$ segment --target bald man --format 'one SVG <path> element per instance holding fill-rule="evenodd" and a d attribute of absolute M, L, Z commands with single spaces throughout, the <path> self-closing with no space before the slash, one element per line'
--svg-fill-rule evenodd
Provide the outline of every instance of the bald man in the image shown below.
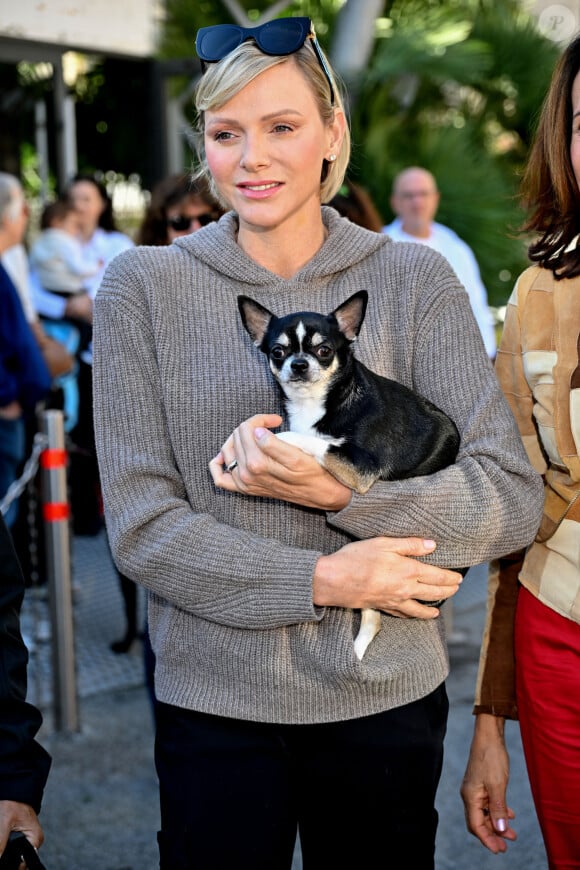
<path fill-rule="evenodd" d="M 434 220 L 439 204 L 440 196 L 434 176 L 428 171 L 420 167 L 409 167 L 395 177 L 390 201 L 392 210 L 397 216 L 393 222 L 382 229 L 396 242 L 404 241 L 425 244 L 441 253 L 449 262 L 466 290 L 489 357 L 493 359 L 496 353 L 496 343 L 493 320 L 488 304 L 487 295 L 474 254 L 467 244 L 452 230 Z"/>

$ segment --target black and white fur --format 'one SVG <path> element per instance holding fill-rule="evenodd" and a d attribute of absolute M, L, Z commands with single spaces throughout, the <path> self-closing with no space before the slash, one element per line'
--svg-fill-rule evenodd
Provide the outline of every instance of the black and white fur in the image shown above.
<path fill-rule="evenodd" d="M 360 331 L 368 302 L 367 291 L 358 291 L 328 315 L 312 312 L 300 312 L 280 317 L 247 296 L 238 296 L 238 305 L 243 323 L 254 343 L 268 358 L 270 368 L 281 389 L 290 430 L 277 436 L 314 456 L 321 465 L 348 487 L 364 494 L 377 479 L 392 480 L 430 474 L 454 462 L 459 448 L 459 434 L 453 421 L 431 402 L 400 383 L 374 373 L 354 357 L 353 344 Z M 380 615 L 376 610 L 362 610 L 360 630 L 355 641 L 355 651 L 360 660 L 380 627 Z"/>

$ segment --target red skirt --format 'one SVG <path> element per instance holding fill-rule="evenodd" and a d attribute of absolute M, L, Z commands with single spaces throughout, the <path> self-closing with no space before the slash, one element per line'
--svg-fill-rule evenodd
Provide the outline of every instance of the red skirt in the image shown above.
<path fill-rule="evenodd" d="M 533 797 L 548 856 L 550 870 L 567 870 L 580 867 L 580 625 L 560 615 L 542 603 L 525 588 L 521 588 L 517 604 L 515 631 L 516 683 L 521 735 Z"/>

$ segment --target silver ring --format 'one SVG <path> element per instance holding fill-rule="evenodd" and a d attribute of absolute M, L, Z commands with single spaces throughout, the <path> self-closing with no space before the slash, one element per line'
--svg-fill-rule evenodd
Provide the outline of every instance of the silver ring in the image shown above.
<path fill-rule="evenodd" d="M 238 463 L 237 459 L 235 459 L 227 465 L 226 470 L 231 473 L 238 465 Z"/>

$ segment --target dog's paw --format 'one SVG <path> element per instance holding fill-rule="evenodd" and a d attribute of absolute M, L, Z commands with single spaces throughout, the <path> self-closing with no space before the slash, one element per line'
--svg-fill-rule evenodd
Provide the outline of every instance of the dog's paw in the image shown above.
<path fill-rule="evenodd" d="M 324 463 L 324 458 L 329 446 L 329 442 L 321 438 L 292 431 L 286 431 L 276 434 L 279 439 L 287 443 L 297 447 L 307 454 L 312 455 L 322 466 Z"/>
<path fill-rule="evenodd" d="M 363 609 L 361 612 L 361 622 L 359 631 L 354 641 L 354 649 L 358 659 L 362 659 L 369 645 L 380 630 L 381 624 L 381 616 L 379 611 L 371 609 Z"/>
<path fill-rule="evenodd" d="M 321 463 L 326 470 L 342 483 L 359 494 L 365 494 L 379 477 L 375 474 L 367 474 L 358 469 L 347 459 L 338 452 L 328 451 Z"/>

